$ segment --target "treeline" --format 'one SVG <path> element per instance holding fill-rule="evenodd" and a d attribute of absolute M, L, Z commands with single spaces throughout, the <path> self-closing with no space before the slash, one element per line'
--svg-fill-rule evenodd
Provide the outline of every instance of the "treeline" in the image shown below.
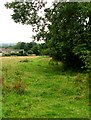
<path fill-rule="evenodd" d="M 28 42 L 30 43 L 22 42 L 18 42 L 18 43 L 12 46 L 8 46 L 3 48 L 9 49 L 9 48 L 13 50 L 15 50 L 15 53 L 14 51 L 10 53 L 4 55 L 7 56 L 15 55 L 20 56 L 27 56 L 32 54 L 39 55 L 49 55 L 49 49 L 47 45 L 47 44 L 44 43 L 40 44 L 39 44 L 35 42 Z"/>

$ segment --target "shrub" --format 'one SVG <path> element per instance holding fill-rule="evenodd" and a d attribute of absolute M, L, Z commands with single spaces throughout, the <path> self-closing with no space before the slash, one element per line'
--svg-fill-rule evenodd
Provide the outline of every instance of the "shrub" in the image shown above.
<path fill-rule="evenodd" d="M 24 51 L 22 50 L 21 49 L 17 55 L 20 56 L 28 56 L 28 54 Z"/>
<path fill-rule="evenodd" d="M 10 53 L 7 53 L 3 54 L 3 56 L 11 56 L 11 54 Z"/>
<path fill-rule="evenodd" d="M 34 51 L 30 50 L 26 53 L 31 54 L 33 54 L 33 52 Z"/>
<path fill-rule="evenodd" d="M 29 62 L 29 60 L 27 59 L 23 59 L 25 60 L 20 60 L 20 62 Z"/>

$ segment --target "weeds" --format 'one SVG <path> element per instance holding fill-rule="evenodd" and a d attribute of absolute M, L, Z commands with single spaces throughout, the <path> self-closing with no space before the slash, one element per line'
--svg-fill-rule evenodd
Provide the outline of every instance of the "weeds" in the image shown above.
<path fill-rule="evenodd" d="M 20 80 L 15 80 L 13 84 L 13 89 L 16 93 L 21 95 L 25 93 L 26 91 L 26 87 L 24 83 Z"/>
<path fill-rule="evenodd" d="M 79 72 L 75 78 L 75 82 L 79 84 L 80 83 L 81 84 L 83 82 L 81 76 Z"/>
<path fill-rule="evenodd" d="M 23 84 L 25 83 L 20 80 L 19 82 L 19 80 L 15 80 L 12 84 L 10 83 L 8 83 L 4 82 L 3 87 L 3 93 L 7 92 L 6 93 L 14 92 L 20 95 L 25 94 L 27 88 L 25 84 Z"/>
<path fill-rule="evenodd" d="M 58 61 L 51 59 L 50 58 L 49 64 L 52 65 L 58 65 Z"/>
<path fill-rule="evenodd" d="M 25 60 L 21 60 L 18 62 L 29 62 L 29 60 L 27 59 L 23 59 Z"/>

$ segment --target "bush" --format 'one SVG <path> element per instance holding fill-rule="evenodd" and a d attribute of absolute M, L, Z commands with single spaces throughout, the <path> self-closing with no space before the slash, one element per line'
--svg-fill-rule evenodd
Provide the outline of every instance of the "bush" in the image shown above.
<path fill-rule="evenodd" d="M 32 47 L 31 50 L 33 53 L 34 54 L 39 55 L 40 53 L 39 49 L 37 45 L 36 45 Z"/>
<path fill-rule="evenodd" d="M 10 53 L 7 53 L 3 54 L 3 56 L 11 56 L 11 54 Z"/>
<path fill-rule="evenodd" d="M 17 53 L 13 53 L 15 52 L 9 54 L 12 56 L 17 56 L 19 54 Z"/>
<path fill-rule="evenodd" d="M 17 55 L 20 56 L 27 56 L 28 54 L 24 51 L 22 50 L 21 49 Z"/>
<path fill-rule="evenodd" d="M 34 51 L 30 50 L 26 53 L 31 54 L 33 54 L 33 52 Z"/>
<path fill-rule="evenodd" d="M 79 60 L 80 58 L 81 63 L 79 64 L 81 64 L 81 68 L 88 69 L 90 68 L 90 60 L 91 62 L 90 58 L 91 60 L 90 55 L 91 57 L 90 53 L 91 54 L 89 49 L 87 48 L 88 47 L 83 44 L 79 44 L 81 45 L 76 45 L 78 46 L 74 47 L 73 51 L 76 56 L 78 56 Z"/>
<path fill-rule="evenodd" d="M 50 55 L 50 49 L 48 48 L 44 49 L 41 49 L 41 55 Z"/>

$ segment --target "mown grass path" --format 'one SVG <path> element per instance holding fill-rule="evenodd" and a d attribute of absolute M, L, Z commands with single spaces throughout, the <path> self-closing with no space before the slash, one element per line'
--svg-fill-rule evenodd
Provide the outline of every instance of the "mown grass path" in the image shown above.
<path fill-rule="evenodd" d="M 3 75 L 2 79 L 3 78 L 2 107 L 2 117 L 5 118 L 88 118 L 89 116 L 89 90 L 87 78 L 87 74 L 85 73 L 80 73 L 74 72 L 70 70 L 68 71 L 64 71 L 61 63 L 57 64 L 53 63 L 54 64 L 49 64 L 50 58 L 48 57 L 43 57 L 39 56 L 37 57 L 2 57 Z"/>

